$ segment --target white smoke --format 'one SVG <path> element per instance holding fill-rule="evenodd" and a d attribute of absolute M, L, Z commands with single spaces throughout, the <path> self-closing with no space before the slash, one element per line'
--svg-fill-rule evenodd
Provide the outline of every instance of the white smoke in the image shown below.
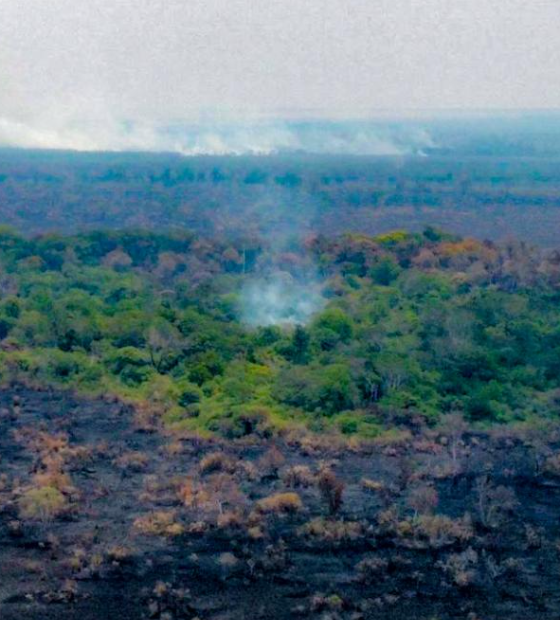
<path fill-rule="evenodd" d="M 163 139 L 156 128 L 147 124 L 136 124 L 132 127 L 126 124 L 105 120 L 101 123 L 93 122 L 76 124 L 72 123 L 48 124 L 23 122 L 0 117 L 0 145 L 10 147 L 48 149 L 60 149 L 82 151 L 180 151 L 180 144 Z"/>
<path fill-rule="evenodd" d="M 120 122 L 110 118 L 94 121 L 75 121 L 64 117 L 57 121 L 50 120 L 24 121 L 0 117 L 0 146 L 46 149 L 63 149 L 81 151 L 130 151 L 171 152 L 186 155 L 265 155 L 284 152 L 299 152 L 331 154 L 392 156 L 417 154 L 433 146 L 432 137 L 424 130 L 415 129 L 395 131 L 376 123 L 340 121 L 322 122 L 309 121 L 301 122 L 276 120 L 241 122 L 202 122 L 194 124 L 159 125 L 147 122 Z"/>
<path fill-rule="evenodd" d="M 324 306 L 326 301 L 322 294 L 321 285 L 318 280 L 310 279 L 299 281 L 285 272 L 278 272 L 268 278 L 261 278 L 250 281 L 245 286 L 242 292 L 242 320 L 246 323 L 253 326 L 266 326 L 277 325 L 284 326 L 302 324 L 306 324 L 314 314 Z"/>

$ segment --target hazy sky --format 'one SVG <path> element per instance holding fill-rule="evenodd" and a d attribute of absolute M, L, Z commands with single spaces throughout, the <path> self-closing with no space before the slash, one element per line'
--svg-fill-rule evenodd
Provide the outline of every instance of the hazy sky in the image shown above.
<path fill-rule="evenodd" d="M 0 0 L 0 118 L 44 126 L 67 119 L 137 118 L 151 121 L 187 117 L 201 113 L 296 113 L 305 109 L 338 116 L 363 114 L 376 109 L 499 108 L 560 108 L 560 0 Z"/>

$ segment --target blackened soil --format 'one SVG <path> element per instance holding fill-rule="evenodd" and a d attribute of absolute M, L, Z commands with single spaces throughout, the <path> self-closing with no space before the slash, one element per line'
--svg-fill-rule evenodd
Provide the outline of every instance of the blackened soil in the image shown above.
<path fill-rule="evenodd" d="M 35 620 L 249 619 L 328 618 L 390 620 L 433 619 L 508 620 L 559 619 L 560 611 L 560 479 L 556 476 L 554 438 L 470 435 L 453 438 L 427 433 L 396 443 L 349 451 L 306 443 L 277 442 L 274 447 L 258 440 L 225 445 L 148 431 L 137 423 L 133 409 L 123 404 L 83 400 L 62 392 L 36 391 L 17 386 L 0 393 L 0 619 Z M 57 514 L 25 514 L 24 506 L 30 490 L 46 486 L 58 488 L 66 504 Z M 326 470 L 344 485 L 342 506 L 331 513 L 318 481 Z M 257 502 L 276 493 L 297 493 L 303 505 L 268 510 Z"/>

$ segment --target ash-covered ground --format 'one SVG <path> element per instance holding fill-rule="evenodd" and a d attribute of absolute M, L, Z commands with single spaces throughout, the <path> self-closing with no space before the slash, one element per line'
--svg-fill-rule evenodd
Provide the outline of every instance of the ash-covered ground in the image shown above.
<path fill-rule="evenodd" d="M 560 463 L 556 432 L 549 430 L 471 432 L 451 419 L 445 430 L 403 429 L 394 440 L 345 447 L 333 440 L 288 436 L 272 440 L 250 435 L 233 443 L 165 433 L 148 414 L 117 402 L 84 400 L 65 393 L 14 386 L 0 393 L 0 617 L 4 620 L 143 620 L 194 620 L 319 618 L 357 620 L 445 619 L 486 620 L 549 620 L 560 618 Z"/>

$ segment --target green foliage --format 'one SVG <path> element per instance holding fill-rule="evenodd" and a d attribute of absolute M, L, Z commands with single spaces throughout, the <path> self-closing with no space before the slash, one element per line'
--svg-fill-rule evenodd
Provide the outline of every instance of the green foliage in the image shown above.
<path fill-rule="evenodd" d="M 420 235 L 398 232 L 374 238 L 354 234 L 332 240 L 318 238 L 282 257 L 294 265 L 321 265 L 328 301 L 307 326 L 273 326 L 249 329 L 235 314 L 245 278 L 255 276 L 258 242 L 245 240 L 241 243 L 197 240 L 188 234 L 156 235 L 139 232 L 89 233 L 72 237 L 47 236 L 28 240 L 0 229 L 0 261 L 5 277 L 5 293 L 0 298 L 0 373 L 2 380 L 21 378 L 93 393 L 113 393 L 162 408 L 167 422 L 204 433 L 217 432 L 236 438 L 252 433 L 267 435 L 287 426 L 305 426 L 318 432 L 336 431 L 348 436 L 374 437 L 385 428 L 408 423 L 421 417 L 431 423 L 444 413 L 459 411 L 476 424 L 504 423 L 555 415 L 560 387 L 560 297 L 556 263 L 550 259 L 449 236 L 431 229 Z M 232 265 L 252 251 L 254 257 L 241 269 Z M 124 268 L 119 251 L 130 257 L 130 264 Z M 261 253 L 266 265 L 275 257 Z"/>
<path fill-rule="evenodd" d="M 67 503 L 65 498 L 59 490 L 53 487 L 45 486 L 46 487 L 32 488 L 26 491 L 20 499 L 19 504 L 20 514 L 22 518 L 27 520 L 50 521 L 63 513 L 67 507 Z"/>
<path fill-rule="evenodd" d="M 377 285 L 387 286 L 391 284 L 398 276 L 401 270 L 394 258 L 390 257 L 385 257 L 381 259 L 371 268 L 370 273 L 372 279 Z"/>
<path fill-rule="evenodd" d="M 357 399 L 356 389 L 348 365 L 339 363 L 323 366 L 315 365 L 304 368 L 292 368 L 286 369 L 280 373 L 275 390 L 275 394 L 280 401 L 288 405 L 300 408 L 308 412 L 317 412 L 323 415 L 331 415 L 348 409 L 352 409 Z"/>
<path fill-rule="evenodd" d="M 311 331 L 313 339 L 320 349 L 324 351 L 332 350 L 340 343 L 346 343 L 350 341 L 353 333 L 353 328 L 352 321 L 344 311 L 338 308 L 331 308 L 322 312 L 314 321 L 311 327 Z"/>

